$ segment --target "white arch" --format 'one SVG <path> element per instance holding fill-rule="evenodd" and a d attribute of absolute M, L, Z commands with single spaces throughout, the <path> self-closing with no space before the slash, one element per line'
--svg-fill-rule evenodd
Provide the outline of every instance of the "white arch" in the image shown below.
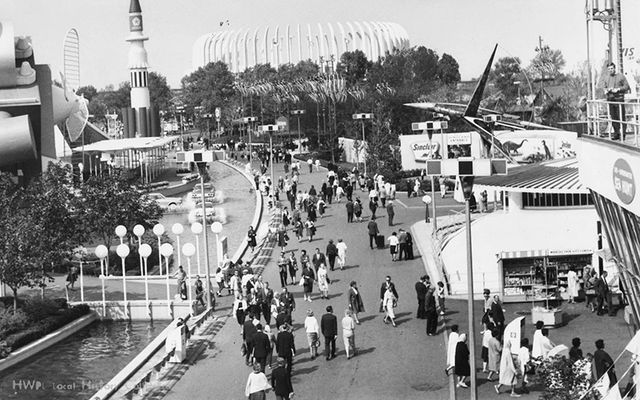
<path fill-rule="evenodd" d="M 308 55 L 308 59 L 313 60 L 313 48 L 312 50 L 313 44 L 313 38 L 310 24 L 307 25 L 308 34 L 307 38 L 308 44 L 308 51 L 309 51 Z"/>
<path fill-rule="evenodd" d="M 380 22 L 373 22 L 372 23 L 376 30 L 376 34 L 378 38 L 380 45 L 380 57 L 384 57 L 388 51 L 389 53 L 390 51 L 390 44 L 385 34 L 385 29 Z"/>
<path fill-rule="evenodd" d="M 351 46 L 349 46 L 346 42 L 345 45 L 348 49 L 349 47 L 351 48 L 346 51 L 353 51 L 357 49 L 357 42 L 356 44 L 357 35 L 353 26 L 350 22 L 346 22 L 347 27 L 349 28 L 350 36 L 350 40 Z"/>
<path fill-rule="evenodd" d="M 377 41 L 377 39 L 374 34 L 372 27 L 370 23 L 366 21 L 361 22 L 367 29 L 369 35 L 370 45 L 370 49 L 372 56 L 372 60 L 375 61 L 379 58 L 379 47 Z"/>
<path fill-rule="evenodd" d="M 385 28 L 387 35 L 388 36 L 391 43 L 392 49 L 396 49 L 399 48 L 399 41 L 390 23 L 386 22 L 382 23 Z"/>
<path fill-rule="evenodd" d="M 233 46 L 233 56 L 230 61 L 233 60 L 233 68 L 231 68 L 235 73 L 239 72 L 239 63 L 240 53 L 238 47 L 238 43 L 240 36 L 242 32 L 243 31 L 239 30 L 238 31 L 234 37 L 232 42 Z"/>
<path fill-rule="evenodd" d="M 275 30 L 274 36 L 271 41 L 270 46 L 272 50 L 272 61 L 273 65 L 272 66 L 277 69 L 278 69 L 279 65 L 279 48 L 280 44 L 279 29 L 279 25 L 276 25 Z"/>
<path fill-rule="evenodd" d="M 302 53 L 302 41 L 300 24 L 297 24 L 297 28 L 298 54 L 298 62 L 302 61 L 303 60 Z"/>
<path fill-rule="evenodd" d="M 347 46 L 347 40 L 346 42 L 347 37 L 346 37 L 344 28 L 340 22 L 336 23 L 340 32 L 341 37 L 341 41 L 339 43 L 337 37 L 335 38 L 337 45 L 338 49 L 338 53 L 337 57 L 341 56 L 342 54 L 343 53 L 348 51 Z M 343 48 L 341 52 L 340 50 L 340 44 L 341 42 Z"/>
<path fill-rule="evenodd" d="M 316 36 L 319 46 L 319 55 L 325 59 L 326 59 L 327 55 L 327 53 L 325 47 L 325 40 L 323 31 L 322 26 L 320 23 L 317 24 L 318 28 L 318 35 Z"/>
<path fill-rule="evenodd" d="M 248 36 L 250 31 L 251 30 L 247 28 L 243 37 L 243 52 L 244 62 L 242 66 L 242 71 L 246 70 L 247 69 L 249 64 L 248 53 Z"/>
<path fill-rule="evenodd" d="M 263 46 L 264 52 L 263 64 L 267 64 L 269 63 L 268 56 L 269 51 L 269 47 L 268 42 L 269 44 L 268 38 L 269 30 L 269 26 L 266 26 L 264 34 Z"/>
<path fill-rule="evenodd" d="M 256 27 L 255 31 L 254 32 L 253 42 L 254 50 L 254 54 L 253 65 L 257 65 L 259 63 L 258 42 L 258 34 L 260 27 Z"/>
<path fill-rule="evenodd" d="M 356 26 L 356 33 L 360 38 L 360 46 L 356 48 L 361 50 L 366 56 L 370 61 L 371 59 L 371 54 L 368 54 L 367 49 L 367 47 L 365 43 L 365 38 L 363 26 L 357 21 L 354 21 L 354 25 Z"/>
<path fill-rule="evenodd" d="M 332 50 L 332 54 L 337 62 L 339 58 L 340 54 L 339 53 L 337 41 L 337 37 L 335 34 L 335 32 L 331 23 L 328 23 L 329 32 L 328 41 L 330 42 Z"/>
<path fill-rule="evenodd" d="M 291 25 L 287 24 L 286 29 L 286 46 L 287 58 L 287 62 L 288 64 L 292 64 L 291 53 L 291 43 L 292 39 L 290 35 L 290 26 Z"/>

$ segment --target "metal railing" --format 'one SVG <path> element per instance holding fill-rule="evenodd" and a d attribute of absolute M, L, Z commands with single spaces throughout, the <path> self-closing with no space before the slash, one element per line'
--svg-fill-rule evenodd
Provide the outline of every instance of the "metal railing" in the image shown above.
<path fill-rule="evenodd" d="M 587 120 L 588 128 L 585 135 L 600 137 L 618 142 L 637 147 L 640 147 L 640 99 L 625 99 L 625 102 L 615 102 L 603 100 L 591 100 L 587 102 Z M 624 107 L 624 115 L 622 119 L 613 119 L 610 114 L 610 106 Z M 620 136 L 617 138 L 613 137 L 613 123 L 620 123 Z"/>

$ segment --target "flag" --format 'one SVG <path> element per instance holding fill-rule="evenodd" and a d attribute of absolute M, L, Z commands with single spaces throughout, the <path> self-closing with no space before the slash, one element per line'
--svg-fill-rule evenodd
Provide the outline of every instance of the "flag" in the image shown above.
<path fill-rule="evenodd" d="M 605 396 L 601 399 L 603 400 L 622 400 L 622 399 L 618 385 L 618 383 L 617 383 L 610 388 L 607 394 L 602 396 Z"/>
<path fill-rule="evenodd" d="M 603 397 L 606 396 L 609 391 L 610 383 L 610 381 L 607 373 L 606 373 L 594 384 L 593 388 L 599 392 Z"/>
<path fill-rule="evenodd" d="M 636 355 L 640 355 L 640 330 L 639 330 L 630 341 L 624 349 Z"/>

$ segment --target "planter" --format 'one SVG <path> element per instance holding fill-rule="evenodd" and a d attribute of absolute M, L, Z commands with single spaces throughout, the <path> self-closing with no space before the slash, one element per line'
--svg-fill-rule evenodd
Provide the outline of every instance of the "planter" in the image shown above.
<path fill-rule="evenodd" d="M 532 309 L 531 314 L 534 325 L 538 321 L 543 321 L 545 327 L 555 327 L 559 326 L 563 324 L 563 319 L 564 313 L 559 309 L 546 309 L 537 307 Z"/>

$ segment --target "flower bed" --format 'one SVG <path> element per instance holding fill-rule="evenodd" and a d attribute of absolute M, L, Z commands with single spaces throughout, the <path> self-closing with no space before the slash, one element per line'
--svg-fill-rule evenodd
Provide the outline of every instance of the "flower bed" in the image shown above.
<path fill-rule="evenodd" d="M 0 359 L 7 357 L 10 352 L 26 345 L 89 313 L 91 309 L 85 304 L 74 306 L 69 308 L 65 299 L 52 299 L 46 300 L 32 299 L 25 302 L 17 311 L 7 308 L 0 312 Z"/>

